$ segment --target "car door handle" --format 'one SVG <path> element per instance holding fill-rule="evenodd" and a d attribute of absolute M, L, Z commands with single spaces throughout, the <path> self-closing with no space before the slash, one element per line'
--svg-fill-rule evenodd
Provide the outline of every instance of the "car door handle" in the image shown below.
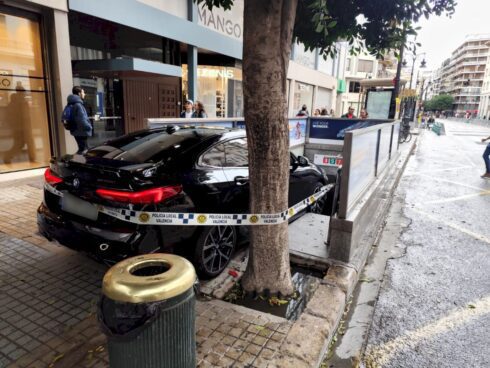
<path fill-rule="evenodd" d="M 249 183 L 249 178 L 248 177 L 240 176 L 236 176 L 234 179 L 235 184 L 239 186 L 241 186 Z"/>

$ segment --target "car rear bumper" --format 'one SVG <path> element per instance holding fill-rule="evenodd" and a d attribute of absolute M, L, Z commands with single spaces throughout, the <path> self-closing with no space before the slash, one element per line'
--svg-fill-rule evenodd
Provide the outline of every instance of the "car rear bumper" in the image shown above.
<path fill-rule="evenodd" d="M 161 241 L 159 241 L 157 231 L 150 226 L 135 230 L 133 229 L 128 229 L 116 231 L 111 229 L 105 229 L 75 221 L 62 214 L 53 213 L 43 202 L 39 207 L 37 213 L 37 221 L 39 232 L 44 236 L 50 240 L 56 240 L 61 244 L 75 250 L 88 253 L 105 262 L 112 263 L 127 257 L 143 253 L 148 253 L 160 250 Z"/>

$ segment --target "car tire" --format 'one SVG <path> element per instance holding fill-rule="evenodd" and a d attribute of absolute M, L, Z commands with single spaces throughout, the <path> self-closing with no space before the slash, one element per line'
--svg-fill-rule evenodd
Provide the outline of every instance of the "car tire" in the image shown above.
<path fill-rule="evenodd" d="M 223 271 L 229 263 L 233 255 L 237 242 L 237 233 L 235 227 L 226 225 L 227 226 L 217 226 L 205 227 L 199 236 L 197 240 L 194 256 L 194 263 L 197 273 L 201 279 L 207 279 L 215 277 Z"/>

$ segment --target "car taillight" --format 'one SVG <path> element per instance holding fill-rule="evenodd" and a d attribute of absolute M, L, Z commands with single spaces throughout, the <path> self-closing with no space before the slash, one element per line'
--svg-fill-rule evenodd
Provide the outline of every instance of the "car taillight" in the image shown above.
<path fill-rule="evenodd" d="M 49 167 L 45 172 L 44 174 L 45 182 L 51 185 L 55 185 L 63 182 L 63 179 L 53 173 Z"/>
<path fill-rule="evenodd" d="M 151 204 L 158 203 L 173 197 L 180 193 L 182 190 L 182 186 L 169 186 L 149 189 L 137 192 L 132 192 L 103 189 L 97 189 L 96 194 L 102 198 L 113 201 L 125 203 L 138 204 Z"/>

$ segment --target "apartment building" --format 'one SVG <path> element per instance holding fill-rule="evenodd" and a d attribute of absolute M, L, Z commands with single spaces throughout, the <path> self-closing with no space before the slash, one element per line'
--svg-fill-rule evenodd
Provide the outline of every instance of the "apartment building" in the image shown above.
<path fill-rule="evenodd" d="M 430 100 L 434 95 L 434 87 L 437 88 L 439 83 L 438 76 L 437 70 L 432 71 L 425 71 L 418 73 L 417 77 L 416 86 L 417 95 L 419 100 Z"/>
<path fill-rule="evenodd" d="M 423 100 L 429 100 L 438 95 L 441 93 L 441 84 L 442 68 L 438 68 L 438 69 L 433 70 L 428 78 L 427 84 L 423 98 Z"/>
<path fill-rule="evenodd" d="M 483 82 L 481 89 L 481 95 L 478 114 L 479 117 L 485 119 L 489 119 L 490 117 L 490 60 L 490 56 L 487 60 L 487 62 L 484 75 Z M 490 41 L 486 44 L 490 47 Z"/>
<path fill-rule="evenodd" d="M 443 63 L 441 72 L 439 92 L 451 94 L 454 98 L 453 111 L 456 114 L 464 114 L 469 112 L 475 115 L 478 112 L 482 90 L 489 49 L 490 34 L 477 34 L 475 35 L 468 35 L 462 45 L 455 50 L 447 61 Z"/>

